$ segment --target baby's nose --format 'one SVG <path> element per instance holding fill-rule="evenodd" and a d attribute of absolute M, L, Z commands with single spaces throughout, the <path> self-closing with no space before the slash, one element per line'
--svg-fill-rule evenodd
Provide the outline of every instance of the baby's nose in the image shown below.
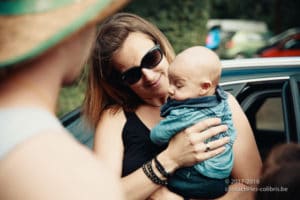
<path fill-rule="evenodd" d="M 173 96 L 175 92 L 174 87 L 170 85 L 168 89 L 168 92 L 170 96 Z"/>

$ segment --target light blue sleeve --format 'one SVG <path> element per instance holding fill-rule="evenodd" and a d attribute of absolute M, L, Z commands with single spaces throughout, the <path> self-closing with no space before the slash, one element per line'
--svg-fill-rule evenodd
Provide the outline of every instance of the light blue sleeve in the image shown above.
<path fill-rule="evenodd" d="M 172 110 L 170 113 L 167 117 L 160 121 L 160 123 L 152 129 L 150 134 L 150 138 L 155 144 L 162 145 L 167 144 L 172 137 L 177 133 L 186 128 L 194 124 L 200 120 L 209 117 L 204 115 L 198 110 L 191 108 L 180 108 L 182 109 Z"/>
<path fill-rule="evenodd" d="M 222 122 L 222 124 L 226 124 L 228 127 L 227 131 L 219 134 L 207 140 L 211 141 L 219 139 L 223 137 L 229 136 L 230 138 L 230 142 L 225 145 L 225 151 L 220 154 L 216 156 L 195 165 L 194 164 L 194 168 L 202 174 L 208 177 L 221 179 L 225 178 L 229 176 L 232 170 L 234 161 L 234 157 L 232 148 L 234 141 L 236 138 L 236 131 L 233 125 L 232 118 L 232 114 L 229 106 L 227 102 L 228 101 L 222 101 L 218 106 L 214 107 L 211 111 L 215 113 L 215 115 L 221 118 Z"/>

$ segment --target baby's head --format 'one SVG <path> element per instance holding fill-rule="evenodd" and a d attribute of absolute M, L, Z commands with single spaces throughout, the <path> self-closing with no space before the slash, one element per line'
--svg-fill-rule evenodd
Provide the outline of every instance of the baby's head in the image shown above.
<path fill-rule="evenodd" d="M 215 53 L 207 48 L 200 46 L 195 46 L 185 50 L 178 54 L 168 69 L 170 84 L 169 94 L 172 99 L 180 100 L 184 100 L 190 98 L 213 95 L 215 92 L 216 86 L 218 85 L 221 73 L 221 63 L 216 53 Z"/>

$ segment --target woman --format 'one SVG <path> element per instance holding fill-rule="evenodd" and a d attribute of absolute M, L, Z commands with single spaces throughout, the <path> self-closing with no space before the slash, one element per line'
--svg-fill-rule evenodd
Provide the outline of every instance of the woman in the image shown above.
<path fill-rule="evenodd" d="M 202 121 L 180 132 L 172 139 L 167 147 L 159 147 L 150 142 L 149 130 L 160 121 L 160 106 L 165 103 L 168 96 L 168 84 L 167 69 L 174 56 L 174 51 L 166 38 L 154 25 L 135 15 L 126 13 L 119 13 L 107 19 L 100 28 L 93 57 L 93 65 L 89 74 L 89 82 L 85 102 L 85 114 L 96 128 L 95 143 L 94 147 L 96 154 L 106 159 L 109 166 L 115 173 L 123 177 L 122 182 L 127 199 L 144 199 L 148 198 L 157 199 L 182 199 L 182 197 L 168 191 L 163 185 L 165 178 L 158 171 L 151 160 L 157 155 L 157 159 L 168 173 L 172 173 L 178 168 L 192 165 L 217 155 L 224 150 L 224 144 L 228 143 L 228 138 L 224 138 L 205 145 L 205 140 L 226 130 L 227 126 L 219 125 L 220 120 L 215 118 Z M 246 118 L 238 104 L 231 95 L 229 101 L 233 114 L 233 118 L 238 134 L 234 147 L 235 159 L 232 175 L 235 178 L 252 179 L 258 177 L 261 163 L 251 129 Z M 148 166 L 153 168 L 154 172 L 162 182 L 158 184 L 147 176 L 149 175 L 145 169 L 145 163 L 151 162 Z M 232 198 L 233 193 L 228 193 L 225 197 Z M 238 183 L 230 187 L 236 187 L 243 184 Z M 244 196 L 248 193 L 238 193 Z"/>

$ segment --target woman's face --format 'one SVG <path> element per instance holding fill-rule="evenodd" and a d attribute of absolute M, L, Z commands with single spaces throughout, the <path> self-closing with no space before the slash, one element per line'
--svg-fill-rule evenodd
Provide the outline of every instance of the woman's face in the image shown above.
<path fill-rule="evenodd" d="M 141 98 L 145 100 L 148 99 L 158 98 L 165 97 L 168 93 L 168 88 L 169 84 L 167 71 L 168 71 L 169 64 L 164 55 L 161 60 L 161 61 L 150 69 L 148 68 L 141 68 L 141 77 L 135 83 L 129 84 L 129 87 Z M 138 32 L 133 32 L 128 35 L 121 48 L 114 56 L 114 61 L 117 65 L 117 69 L 121 74 L 126 71 L 136 66 L 140 66 L 141 62 L 144 57 L 149 51 L 155 47 L 155 43 L 146 35 L 142 33 Z"/>

